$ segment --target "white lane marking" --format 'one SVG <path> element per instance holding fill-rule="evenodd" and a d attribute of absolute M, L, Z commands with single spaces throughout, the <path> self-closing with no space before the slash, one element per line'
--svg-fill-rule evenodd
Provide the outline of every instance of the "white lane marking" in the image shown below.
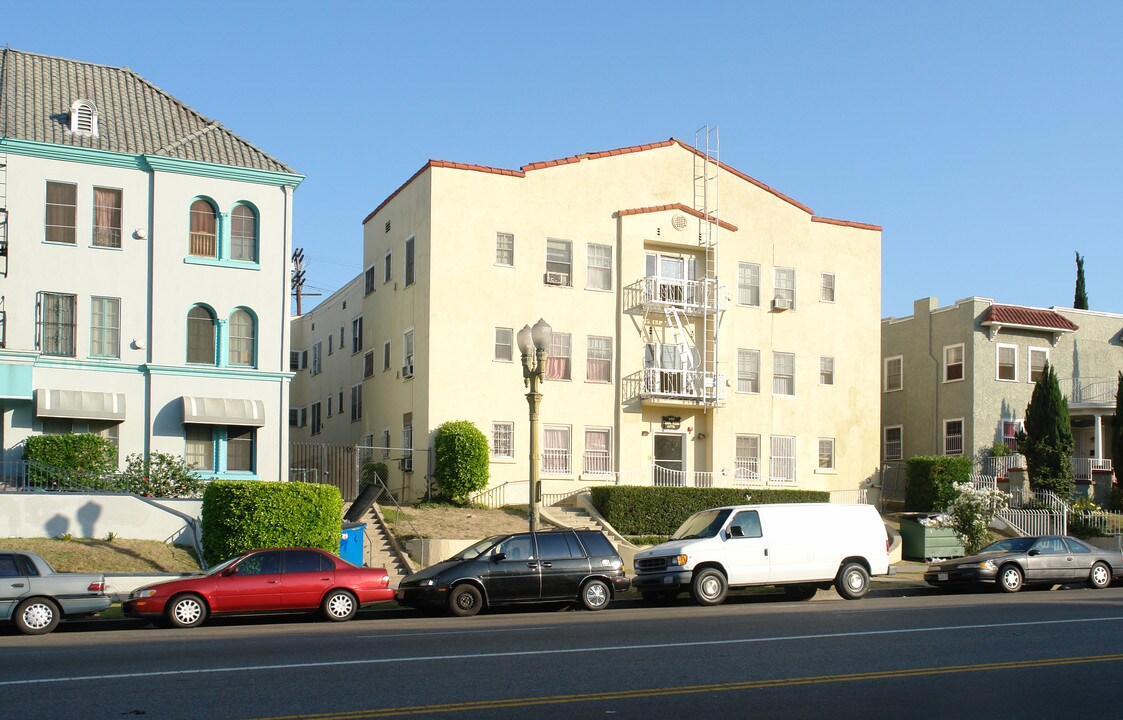
<path fill-rule="evenodd" d="M 378 639 L 400 637 L 433 636 L 453 635 L 462 634 L 478 634 L 512 632 L 520 632 L 532 630 L 550 630 L 557 629 L 562 626 L 534 626 L 530 627 L 508 628 L 480 630 L 436 631 L 404 633 L 363 635 L 355 637 L 359 639 Z"/>
<path fill-rule="evenodd" d="M 0 681 L 0 687 L 52 683 L 112 680 L 274 670 L 302 669 L 448 660 L 474 660 L 491 658 L 559 655 L 594 652 L 627 651 L 729 645 L 918 633 L 1023 627 L 1123 621 L 1123 616 L 1106 617 L 927 627 L 815 634 L 684 642 L 553 649 L 384 658 L 208 668 L 43 678 Z"/>

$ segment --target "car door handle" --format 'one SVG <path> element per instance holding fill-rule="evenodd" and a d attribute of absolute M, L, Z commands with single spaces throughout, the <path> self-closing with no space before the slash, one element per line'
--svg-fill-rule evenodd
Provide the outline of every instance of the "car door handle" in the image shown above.
<path fill-rule="evenodd" d="M 540 565 L 544 568 L 550 568 L 552 567 L 552 563 L 548 562 L 544 562 Z"/>
<path fill-rule="evenodd" d="M 11 587 L 16 588 L 21 588 L 25 587 L 25 583 L 12 583 Z"/>
<path fill-rule="evenodd" d="M 279 584 L 280 581 L 278 580 L 267 580 L 267 583 L 270 584 Z"/>
<path fill-rule="evenodd" d="M 538 563 L 533 561 L 527 563 L 527 567 L 533 569 L 538 567 Z"/>

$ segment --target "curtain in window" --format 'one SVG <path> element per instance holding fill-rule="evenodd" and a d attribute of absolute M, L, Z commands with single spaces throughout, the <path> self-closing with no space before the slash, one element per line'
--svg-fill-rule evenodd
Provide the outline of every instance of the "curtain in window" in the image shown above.
<path fill-rule="evenodd" d="M 94 188 L 94 215 L 93 246 L 121 248 L 121 190 Z"/>
<path fill-rule="evenodd" d="M 244 205 L 236 205 L 231 214 L 231 255 L 233 259 L 253 262 L 257 260 L 256 253 L 256 217 L 252 209 Z"/>
<path fill-rule="evenodd" d="M 227 446 L 226 450 L 227 462 L 227 471 L 253 472 L 253 459 L 254 429 L 250 427 L 244 427 L 228 426 L 227 431 Z"/>
<path fill-rule="evenodd" d="M 196 469 L 214 471 L 214 446 L 213 431 L 210 426 L 202 425 L 186 425 L 185 461 Z"/>
<path fill-rule="evenodd" d="M 214 318 L 208 310 L 202 307 L 196 306 L 191 309 L 188 316 L 188 331 L 187 362 L 199 364 L 215 364 L 215 325 Z"/>
<path fill-rule="evenodd" d="M 254 321 L 252 315 L 244 310 L 236 310 L 230 317 L 229 326 L 229 361 L 230 365 L 250 366 L 254 365 L 254 352 L 255 338 Z"/>
<path fill-rule="evenodd" d="M 570 379 L 570 334 L 554 332 L 552 336 L 548 352 L 546 368 L 546 378 L 551 379 Z"/>
<path fill-rule="evenodd" d="M 77 194 L 77 186 L 69 184 L 48 182 L 46 188 L 47 192 L 46 205 L 46 242 L 76 243 L 75 234 Z"/>
<path fill-rule="evenodd" d="M 593 382 L 611 382 L 611 339 L 604 337 L 588 337 L 587 380 Z"/>
<path fill-rule="evenodd" d="M 217 257 L 217 216 L 213 207 L 207 201 L 199 199 L 192 204 L 190 212 L 190 233 L 189 254 L 194 256 Z"/>

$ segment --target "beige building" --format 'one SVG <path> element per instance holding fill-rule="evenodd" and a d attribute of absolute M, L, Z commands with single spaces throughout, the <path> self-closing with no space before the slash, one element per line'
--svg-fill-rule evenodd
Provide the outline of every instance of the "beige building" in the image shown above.
<path fill-rule="evenodd" d="M 1096 473 L 1111 474 L 1111 436 L 1118 374 L 1123 368 L 1120 339 L 1123 328 L 1123 315 L 1059 307 L 1045 309 L 996 303 L 988 298 L 970 297 L 941 308 L 935 297 L 916 300 L 912 316 L 885 319 L 882 323 L 882 459 L 891 464 L 916 455 L 948 454 L 972 456 L 983 473 L 1000 473 L 1007 464 L 1025 465 L 1019 456 L 991 459 L 991 448 L 998 442 L 1017 452 L 1016 433 L 1022 429 L 1026 408 L 1047 361 L 1053 366 L 1068 404 L 1075 446 L 1073 462 L 1076 481 L 1089 484 Z"/>
<path fill-rule="evenodd" d="M 857 489 L 878 467 L 878 361 L 880 290 L 880 227 L 816 217 L 809 208 L 717 160 L 717 152 L 674 140 L 532 164 L 511 170 L 430 160 L 364 220 L 364 357 L 370 352 L 374 364 L 361 386 L 362 418 L 351 429 L 350 442 L 371 438 L 393 462 L 390 485 L 409 498 L 425 493 L 429 470 L 425 451 L 437 426 L 448 420 L 470 420 L 490 438 L 492 453 L 490 485 L 509 502 L 526 502 L 529 446 L 528 410 L 516 336 L 519 329 L 543 317 L 554 329 L 541 408 L 541 465 L 544 494 L 611 482 L 710 487 L 783 487 L 830 490 Z M 331 387 L 360 382 L 352 369 Z M 302 371 L 294 382 L 294 399 L 306 378 Z M 329 331 L 346 318 L 337 317 L 323 329 Z"/>

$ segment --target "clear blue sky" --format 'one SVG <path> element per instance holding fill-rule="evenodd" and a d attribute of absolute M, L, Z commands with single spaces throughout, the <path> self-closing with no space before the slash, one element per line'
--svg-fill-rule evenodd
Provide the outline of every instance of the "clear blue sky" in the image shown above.
<path fill-rule="evenodd" d="M 826 216 L 883 225 L 883 316 L 910 314 L 913 300 L 934 294 L 943 305 L 972 294 L 1032 306 L 1072 305 L 1075 276 L 1074 250 L 1084 254 L 1091 309 L 1123 313 L 1123 255 L 1119 210 L 1123 187 L 1123 4 L 1103 2 L 604 2 L 221 2 L 198 0 L 192 4 L 108 2 L 68 8 L 45 2 L 9 2 L 5 9 L 0 41 L 17 49 L 130 68 L 308 176 L 295 195 L 295 241 L 309 260 L 307 288 L 331 292 L 361 272 L 361 220 L 430 158 L 510 168 L 542 160 L 678 137 L 692 143 L 696 127 L 719 126 L 722 160 Z"/>

